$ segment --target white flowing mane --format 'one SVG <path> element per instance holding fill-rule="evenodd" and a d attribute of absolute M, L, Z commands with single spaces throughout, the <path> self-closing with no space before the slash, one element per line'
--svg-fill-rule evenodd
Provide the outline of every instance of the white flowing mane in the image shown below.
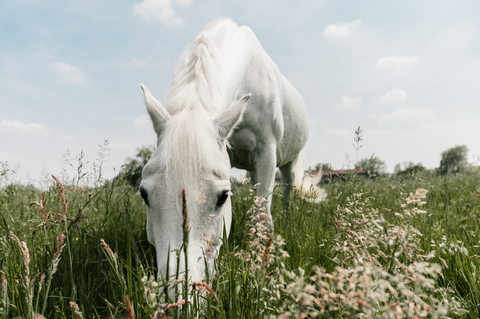
<path fill-rule="evenodd" d="M 185 187 L 189 186 L 198 189 L 200 178 L 204 172 L 214 169 L 228 178 L 230 167 L 218 160 L 218 152 L 212 148 L 218 148 L 218 133 L 210 116 L 215 109 L 214 99 L 221 93 L 220 79 L 221 73 L 217 63 L 219 55 L 217 47 L 213 39 L 220 28 L 227 24 L 237 26 L 231 19 L 221 19 L 215 21 L 207 26 L 194 42 L 182 55 L 174 77 L 173 84 L 169 92 L 168 111 L 172 116 L 167 123 L 158 144 L 162 149 L 163 161 L 166 165 L 165 170 L 169 181 L 180 183 Z"/>
<path fill-rule="evenodd" d="M 209 24 L 199 35 L 190 47 L 185 50 L 180 59 L 180 62 L 176 69 L 172 86 L 169 91 L 168 110 L 172 116 L 185 108 L 194 108 L 202 106 L 209 113 L 214 112 L 215 102 L 215 97 L 221 93 L 221 71 L 219 68 L 218 61 L 220 54 L 214 39 L 222 35 L 222 31 L 237 26 L 231 19 L 219 19 Z"/>

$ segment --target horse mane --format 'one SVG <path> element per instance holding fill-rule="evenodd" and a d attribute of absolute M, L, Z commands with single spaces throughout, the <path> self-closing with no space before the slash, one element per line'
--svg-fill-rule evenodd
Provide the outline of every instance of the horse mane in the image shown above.
<path fill-rule="evenodd" d="M 194 108 L 202 106 L 209 113 L 214 112 L 215 105 L 214 100 L 221 92 L 221 71 L 218 64 L 219 54 L 219 50 L 215 42 L 215 38 L 221 36 L 223 31 L 238 26 L 230 19 L 218 19 L 207 25 L 195 40 L 192 45 L 185 50 L 180 59 L 180 62 L 176 69 L 172 85 L 169 91 L 168 106 L 169 113 L 173 115 L 185 108 Z"/>
<path fill-rule="evenodd" d="M 198 184 L 203 173 L 213 169 L 222 175 L 229 176 L 230 166 L 218 161 L 218 153 L 213 150 L 215 146 L 218 150 L 218 133 L 210 116 L 214 110 L 214 97 L 219 95 L 221 91 L 220 82 L 220 71 L 217 63 L 219 54 L 214 39 L 222 29 L 237 25 L 231 19 L 219 19 L 208 25 L 200 34 L 191 46 L 185 50 L 176 69 L 172 86 L 169 91 L 168 111 L 172 116 L 168 121 L 158 144 L 162 151 L 163 163 L 166 163 L 165 172 L 169 181 L 181 184 L 180 187 L 192 187 L 198 192 Z"/>

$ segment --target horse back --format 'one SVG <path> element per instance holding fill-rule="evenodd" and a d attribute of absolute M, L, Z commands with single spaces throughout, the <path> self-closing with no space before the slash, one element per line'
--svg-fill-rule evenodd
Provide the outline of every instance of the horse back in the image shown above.
<path fill-rule="evenodd" d="M 263 148 L 275 147 L 277 166 L 281 166 L 297 158 L 298 154 L 304 146 L 308 137 L 308 117 L 305 104 L 300 94 L 290 82 L 283 76 L 275 63 L 263 48 L 253 32 L 249 27 L 241 26 L 239 35 L 247 46 L 247 62 L 244 67 L 243 78 L 237 89 L 237 99 L 245 94 L 253 93 L 245 111 L 242 122 L 231 138 L 232 152 L 238 154 L 231 163 L 242 162 L 239 168 L 249 169 L 248 166 L 254 165 L 255 154 L 261 152 Z"/>

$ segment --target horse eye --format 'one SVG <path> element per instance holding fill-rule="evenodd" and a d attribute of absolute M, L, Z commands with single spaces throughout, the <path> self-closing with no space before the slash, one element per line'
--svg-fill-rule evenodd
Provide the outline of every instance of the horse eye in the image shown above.
<path fill-rule="evenodd" d="M 224 204 L 227 201 L 228 197 L 229 191 L 225 190 L 226 191 L 223 191 L 221 195 L 218 196 L 216 207 L 218 208 Z"/>
<path fill-rule="evenodd" d="M 140 194 L 144 201 L 147 206 L 149 206 L 148 195 L 148 194 L 144 188 L 140 188 L 139 190 Z"/>

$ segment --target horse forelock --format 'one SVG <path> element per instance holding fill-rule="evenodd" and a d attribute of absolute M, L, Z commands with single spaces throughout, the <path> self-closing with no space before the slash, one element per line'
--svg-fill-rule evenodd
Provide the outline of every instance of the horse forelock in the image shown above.
<path fill-rule="evenodd" d="M 222 154 L 218 143 L 218 131 L 204 109 L 197 108 L 183 110 L 170 118 L 160 140 L 159 146 L 162 150 L 161 155 L 161 160 L 166 180 L 170 185 L 171 189 L 176 191 L 184 187 L 189 193 L 193 192 L 197 193 L 202 191 L 201 184 L 213 172 L 216 176 L 220 175 L 228 178 L 230 169 L 228 158 L 226 162 L 219 159 Z"/>
<path fill-rule="evenodd" d="M 170 114 L 175 114 L 186 108 L 193 108 L 201 106 L 209 113 L 215 110 L 215 98 L 221 94 L 221 71 L 219 67 L 219 61 L 220 57 L 219 50 L 215 42 L 215 38 L 223 36 L 221 30 L 226 30 L 237 25 L 230 19 L 220 19 L 213 22 L 206 27 L 195 40 L 191 46 L 185 50 L 180 59 L 180 63 L 176 69 L 173 83 L 169 91 L 168 107 Z"/>

